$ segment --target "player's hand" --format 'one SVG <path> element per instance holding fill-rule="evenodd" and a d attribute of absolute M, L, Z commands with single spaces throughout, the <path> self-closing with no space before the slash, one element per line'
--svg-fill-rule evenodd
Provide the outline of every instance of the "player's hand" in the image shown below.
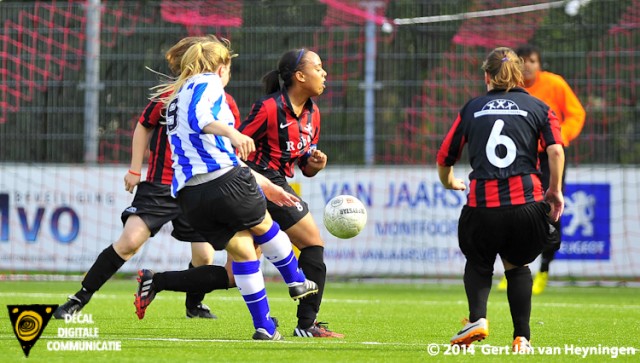
<path fill-rule="evenodd" d="M 262 188 L 265 195 L 268 200 L 277 205 L 281 207 L 284 206 L 291 207 L 296 205 L 296 203 L 300 202 L 300 199 L 294 195 L 290 194 L 281 187 L 270 182 Z"/>
<path fill-rule="evenodd" d="M 545 197 L 545 201 L 552 207 L 549 213 L 549 217 L 555 222 L 557 222 L 562 214 L 564 209 L 564 200 L 563 195 L 561 191 L 557 191 L 547 190 Z"/>
<path fill-rule="evenodd" d="M 307 165 L 314 169 L 319 170 L 321 170 L 325 168 L 327 163 L 327 155 L 325 154 L 321 151 L 317 149 L 312 149 L 314 150 L 310 150 L 310 154 L 308 159 L 307 160 Z"/>
<path fill-rule="evenodd" d="M 450 181 L 449 185 L 445 185 L 446 189 L 457 190 L 462 191 L 466 190 L 466 186 L 463 180 L 461 179 L 455 179 L 455 178 Z"/>
<path fill-rule="evenodd" d="M 134 175 L 128 172 L 127 172 L 124 177 L 125 190 L 129 192 L 129 193 L 133 193 L 135 187 L 140 183 L 141 177 L 141 176 Z"/>
<path fill-rule="evenodd" d="M 240 159 L 245 160 L 248 158 L 249 154 L 255 151 L 255 144 L 252 138 L 241 133 L 237 131 L 230 136 L 231 144 L 236 148 L 236 152 Z"/>

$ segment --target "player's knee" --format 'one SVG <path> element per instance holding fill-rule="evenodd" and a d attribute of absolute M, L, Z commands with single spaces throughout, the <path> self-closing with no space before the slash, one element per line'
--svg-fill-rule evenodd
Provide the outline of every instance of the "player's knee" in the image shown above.
<path fill-rule="evenodd" d="M 302 250 L 309 247 L 324 247 L 324 243 L 318 231 L 308 231 L 311 233 L 304 233 L 294 236 L 289 236 L 292 242 L 298 249 Z"/>
<path fill-rule="evenodd" d="M 528 265 L 523 265 L 525 266 L 516 266 L 512 268 L 508 269 L 505 268 L 505 275 L 507 279 L 507 280 L 511 280 L 515 278 L 517 278 L 517 276 L 528 276 L 530 280 L 531 278 L 531 271 Z"/>
<path fill-rule="evenodd" d="M 214 251 L 211 245 L 207 243 L 191 243 L 192 258 L 191 262 L 194 267 L 213 264 L 214 256 Z"/>
<path fill-rule="evenodd" d="M 213 264 L 213 257 L 212 255 L 202 254 L 194 254 L 193 253 L 191 262 L 194 267 L 196 267 Z"/>
<path fill-rule="evenodd" d="M 114 249 L 118 254 L 121 257 L 126 260 L 127 260 L 137 253 L 140 248 L 141 248 L 145 241 L 144 240 L 136 239 L 135 237 L 123 235 L 120 239 L 113 244 Z"/>
<path fill-rule="evenodd" d="M 491 266 L 471 261 L 467 261 L 466 265 L 465 266 L 465 274 L 469 273 L 471 272 L 481 276 L 489 276 L 493 275 L 493 266 Z"/>

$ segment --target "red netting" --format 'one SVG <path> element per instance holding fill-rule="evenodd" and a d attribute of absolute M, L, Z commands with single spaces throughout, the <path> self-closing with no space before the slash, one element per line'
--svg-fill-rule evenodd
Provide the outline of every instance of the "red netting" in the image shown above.
<path fill-rule="evenodd" d="M 532 38 L 547 13 L 546 11 L 535 11 L 523 13 L 470 19 L 464 21 L 457 34 L 453 37 L 453 43 L 465 46 L 478 46 L 492 49 L 499 46 L 515 47 Z M 475 1 L 469 10 L 470 12 L 530 5 L 530 1 L 516 0 L 510 1 Z"/>
<path fill-rule="evenodd" d="M 367 3 L 360 0 L 348 0 L 344 1 L 332 0 L 320 0 L 318 1 L 329 6 L 327 12 L 322 24 L 328 26 L 362 25 L 368 20 L 372 20 L 375 24 L 380 25 L 387 21 L 384 15 L 388 2 L 388 0 L 376 2 L 380 5 L 376 7 L 374 15 L 369 14 L 367 10 L 363 6 Z"/>
<path fill-rule="evenodd" d="M 323 95 L 323 103 L 329 107 L 335 104 L 340 104 L 347 91 L 348 80 L 357 80 L 362 79 L 363 70 L 364 50 L 365 38 L 363 24 L 368 20 L 372 20 L 377 24 L 382 24 L 386 18 L 384 16 L 388 4 L 388 0 L 378 2 L 379 6 L 375 8 L 375 15 L 371 16 L 363 6 L 364 2 L 360 0 L 348 0 L 344 1 L 330 0 L 319 0 L 327 5 L 327 11 L 322 23 L 325 27 L 331 27 L 331 31 L 321 30 L 314 35 L 314 48 L 323 58 L 323 64 L 328 73 L 331 84 Z M 391 36 L 384 36 L 381 40 L 386 41 Z M 356 24 L 360 27 L 352 27 Z"/>
<path fill-rule="evenodd" d="M 626 133 L 632 131 L 627 129 L 618 130 L 620 122 L 636 116 L 622 111 L 624 109 L 630 110 L 640 102 L 638 93 L 640 73 L 637 68 L 640 61 L 637 53 L 640 42 L 640 0 L 634 0 L 622 14 L 618 23 L 610 29 L 606 35 L 600 40 L 600 45 L 598 50 L 587 53 L 586 58 L 585 85 L 576 85 L 576 92 L 588 95 L 585 105 L 588 111 L 585 125 L 580 137 L 581 150 L 580 157 L 588 159 L 599 150 L 610 135 L 616 133 Z M 619 145 L 623 149 L 628 148 L 632 149 L 633 145 Z"/>
<path fill-rule="evenodd" d="M 4 23 L 0 40 L 0 123 L 6 122 L 6 112 L 15 112 L 19 110 L 21 102 L 30 102 L 37 87 L 40 92 L 46 90 L 48 81 L 63 79 L 65 71 L 72 70 L 76 71 L 81 68 L 84 54 L 86 17 L 84 5 L 85 1 L 48 2 L 36 1 L 32 12 L 20 11 L 16 21 L 9 20 Z M 149 19 L 140 19 L 137 9 L 132 12 L 122 11 L 124 0 L 117 6 L 109 7 L 101 6 L 103 22 L 102 34 L 110 34 L 110 39 L 101 38 L 102 44 L 110 47 L 114 46 L 118 35 L 127 35 L 134 31 L 136 24 L 141 21 L 149 22 Z"/>
<path fill-rule="evenodd" d="M 477 56 L 476 46 L 482 48 L 481 52 L 499 46 L 513 46 L 525 43 L 532 37 L 546 14 L 545 10 L 536 12 L 502 16 L 479 18 L 464 20 L 452 40 L 452 50 L 447 52 L 441 66 L 430 72 L 431 76 L 424 81 L 421 94 L 414 97 L 411 107 L 405 109 L 405 120 L 397 128 L 396 139 L 386 144 L 387 152 L 382 156 L 383 162 L 416 163 L 431 163 L 434 159 L 442 137 L 453 120 L 461 104 L 460 99 L 475 96 L 482 88 L 477 87 L 481 82 L 482 75 L 479 71 L 482 62 Z M 478 11 L 525 5 L 530 1 L 525 0 L 499 1 L 475 0 L 469 11 Z M 454 84 L 451 80 L 462 80 Z"/>
<path fill-rule="evenodd" d="M 621 19 L 616 26 L 613 26 L 608 33 L 612 34 L 620 32 L 629 32 L 638 31 L 638 28 L 640 28 L 640 1 L 634 1 L 623 13 Z"/>
<path fill-rule="evenodd" d="M 216 0 L 194 1 L 170 1 L 166 0 L 161 2 L 161 15 L 163 19 L 168 22 L 184 25 L 190 35 L 200 35 L 205 33 L 204 29 L 214 27 L 218 28 L 223 27 L 238 27 L 242 26 L 243 20 L 242 16 L 243 6 L 243 1 L 239 0 Z"/>

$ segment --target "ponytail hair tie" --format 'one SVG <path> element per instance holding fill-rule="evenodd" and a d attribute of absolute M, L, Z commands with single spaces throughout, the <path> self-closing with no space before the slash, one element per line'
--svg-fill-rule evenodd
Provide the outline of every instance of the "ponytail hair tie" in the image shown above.
<path fill-rule="evenodd" d="M 501 60 L 503 63 L 507 61 L 508 61 L 508 56 L 507 58 L 506 56 L 501 59 Z"/>

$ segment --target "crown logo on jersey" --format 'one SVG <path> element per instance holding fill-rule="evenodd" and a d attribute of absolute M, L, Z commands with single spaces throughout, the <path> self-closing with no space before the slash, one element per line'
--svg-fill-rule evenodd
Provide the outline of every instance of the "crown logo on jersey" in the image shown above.
<path fill-rule="evenodd" d="M 505 99 L 496 99 L 488 102 L 483 106 L 482 110 L 474 113 L 475 118 L 486 115 L 506 115 L 510 114 L 514 115 L 518 115 L 526 117 L 528 113 L 528 111 L 520 110 L 517 104 L 511 100 Z"/>

